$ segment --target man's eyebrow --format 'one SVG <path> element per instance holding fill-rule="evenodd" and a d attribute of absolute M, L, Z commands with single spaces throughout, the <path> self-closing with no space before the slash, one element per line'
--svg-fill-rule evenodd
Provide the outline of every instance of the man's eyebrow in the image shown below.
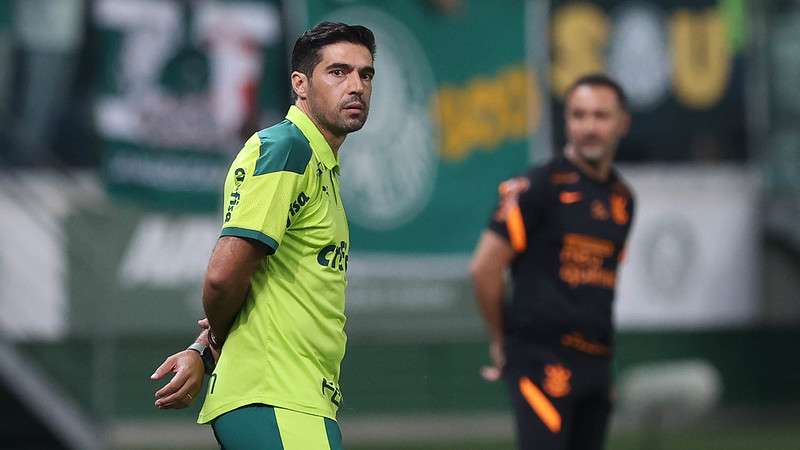
<path fill-rule="evenodd" d="M 327 70 L 338 69 L 349 71 L 353 69 L 354 68 L 350 65 L 345 63 L 330 63 L 326 68 Z"/>
<path fill-rule="evenodd" d="M 354 70 L 354 68 L 352 65 L 344 63 L 330 63 L 326 68 L 326 70 L 333 70 L 338 69 L 343 70 L 348 72 Z M 361 68 L 360 67 L 359 72 L 363 73 L 367 73 L 374 76 L 375 70 L 373 66 L 365 66 Z"/>

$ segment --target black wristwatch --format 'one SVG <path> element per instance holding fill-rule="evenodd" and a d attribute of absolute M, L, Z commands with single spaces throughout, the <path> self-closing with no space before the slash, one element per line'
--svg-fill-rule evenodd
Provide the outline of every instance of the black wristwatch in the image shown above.
<path fill-rule="evenodd" d="M 186 349 L 193 350 L 199 353 L 204 367 L 204 371 L 207 375 L 211 375 L 215 367 L 215 361 L 213 355 L 209 346 L 203 344 L 198 342 L 195 342 Z"/>

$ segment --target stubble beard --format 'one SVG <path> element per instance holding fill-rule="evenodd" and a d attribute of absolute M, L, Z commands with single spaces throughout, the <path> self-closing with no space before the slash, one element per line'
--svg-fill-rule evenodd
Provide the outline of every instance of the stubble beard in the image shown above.
<path fill-rule="evenodd" d="M 593 162 L 597 162 L 601 161 L 605 158 L 606 152 L 604 148 L 596 147 L 591 147 L 582 152 L 584 158 L 588 161 Z"/>
<path fill-rule="evenodd" d="M 366 119 L 366 115 L 364 115 L 363 118 L 354 119 L 346 118 L 342 121 L 341 126 L 341 130 L 346 133 L 354 132 L 360 130 L 365 125 Z"/>
<path fill-rule="evenodd" d="M 345 136 L 350 133 L 361 129 L 367 121 L 368 109 L 366 106 L 359 118 L 351 118 L 345 115 L 343 105 L 337 105 L 335 110 L 327 114 L 319 108 L 315 108 L 314 114 L 317 121 L 320 125 L 328 130 L 336 136 Z"/>
<path fill-rule="evenodd" d="M 595 135 L 584 136 L 583 139 L 576 140 L 575 144 L 573 145 L 578 156 L 585 161 L 592 164 L 597 164 L 603 161 L 609 153 L 608 147 L 601 137 Z"/>
<path fill-rule="evenodd" d="M 360 130 L 365 124 L 368 116 L 369 108 L 368 104 L 359 98 L 363 106 L 363 111 L 355 118 L 350 117 L 349 113 L 345 113 L 345 105 L 352 102 L 356 99 L 351 99 L 343 102 L 337 106 L 338 110 L 338 127 L 345 133 L 349 133 Z"/>
<path fill-rule="evenodd" d="M 361 129 L 365 123 L 366 118 L 360 119 L 353 119 L 339 115 L 337 115 L 331 120 L 328 118 L 324 118 L 323 125 L 334 134 L 338 136 L 345 136 L 350 133 Z"/>
<path fill-rule="evenodd" d="M 583 146 L 579 148 L 576 148 L 576 153 L 578 157 L 591 166 L 596 167 L 600 165 L 606 158 L 609 151 L 601 145 L 593 145 L 589 146 Z"/>

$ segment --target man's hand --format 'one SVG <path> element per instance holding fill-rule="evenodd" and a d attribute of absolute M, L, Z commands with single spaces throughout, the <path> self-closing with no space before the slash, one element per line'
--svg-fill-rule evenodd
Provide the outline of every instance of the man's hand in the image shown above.
<path fill-rule="evenodd" d="M 210 345 L 209 333 L 211 332 L 210 327 L 210 323 L 207 318 L 199 319 L 197 323 L 201 331 L 200 337 L 199 335 L 196 341 L 209 347 L 215 362 L 219 361 L 220 351 L 216 349 Z"/>
<path fill-rule="evenodd" d="M 498 380 L 502 377 L 503 369 L 505 365 L 505 357 L 503 347 L 501 342 L 494 340 L 490 345 L 489 352 L 493 365 L 491 366 L 485 366 L 481 368 L 481 374 L 484 379 L 490 382 L 494 382 Z"/>
<path fill-rule="evenodd" d="M 210 324 L 208 318 L 205 318 L 198 320 L 197 324 L 201 330 L 206 330 L 210 329 Z"/>
<path fill-rule="evenodd" d="M 175 374 L 167 384 L 155 393 L 155 406 L 160 409 L 181 409 L 190 406 L 201 390 L 204 373 L 203 363 L 200 355 L 196 351 L 188 349 L 169 356 L 156 370 L 151 376 L 152 381 L 162 379 L 167 373 L 171 372 Z"/>

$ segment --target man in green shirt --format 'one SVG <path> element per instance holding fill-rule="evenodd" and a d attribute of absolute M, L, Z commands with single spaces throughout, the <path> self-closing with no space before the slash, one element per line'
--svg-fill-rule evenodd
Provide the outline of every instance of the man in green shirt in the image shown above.
<path fill-rule="evenodd" d="M 187 407 L 200 390 L 203 369 L 214 365 L 198 423 L 211 423 L 217 440 L 224 449 L 341 450 L 341 435 L 335 419 L 342 396 L 339 386 L 339 370 L 346 346 L 344 300 L 350 246 L 347 220 L 339 192 L 338 150 L 348 133 L 361 129 L 367 118 L 372 85 L 375 46 L 373 33 L 366 27 L 324 22 L 303 34 L 295 43 L 292 56 L 291 86 L 295 100 L 284 121 L 251 136 L 233 162 L 225 182 L 222 232 L 209 262 L 203 289 L 203 304 L 208 320 L 200 322 L 204 329 L 195 345 L 168 358 L 153 374 L 154 380 L 174 371 L 175 377 L 156 394 L 156 406 L 163 409 Z M 207 344 L 216 352 L 212 358 L 203 346 Z"/>

